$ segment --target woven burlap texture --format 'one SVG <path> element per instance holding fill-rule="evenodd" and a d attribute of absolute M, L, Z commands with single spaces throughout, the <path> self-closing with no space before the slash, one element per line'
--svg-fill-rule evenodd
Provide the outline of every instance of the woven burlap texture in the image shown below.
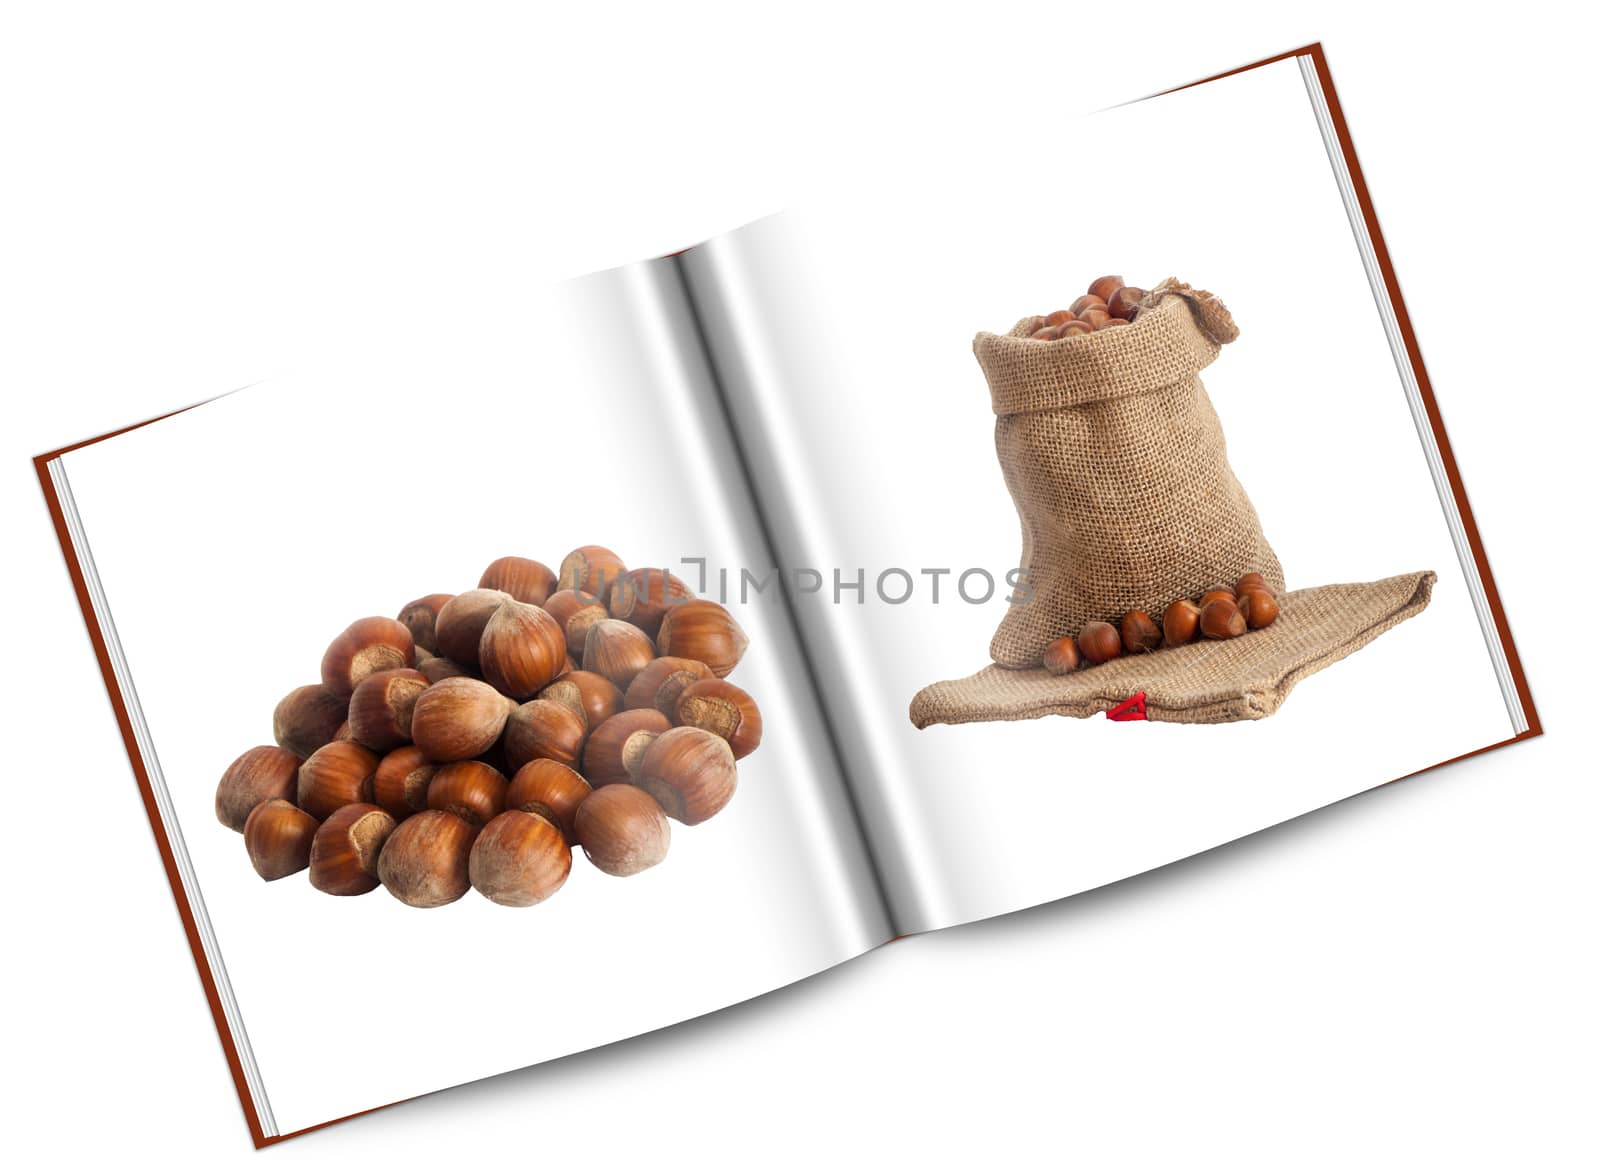
<path fill-rule="evenodd" d="M 1347 656 L 1426 607 L 1437 575 L 1427 570 L 1368 583 L 1328 585 L 1290 593 L 1282 599 L 1280 617 L 1270 626 L 1228 641 L 1204 641 L 1121 658 L 1063 676 L 1053 676 L 1042 669 L 1023 671 L 991 666 L 967 678 L 936 683 L 916 694 L 909 715 L 919 729 L 933 724 L 1032 719 L 1052 714 L 1086 718 L 1114 707 L 1144 691 L 1148 720 L 1196 724 L 1212 724 L 1265 718 L 1275 712 L 1300 680 Z"/>
<path fill-rule="evenodd" d="M 1151 291 L 1135 323 L 1057 342 L 1026 339 L 1034 319 L 1023 320 L 1005 336 L 980 332 L 973 347 L 991 390 L 998 458 L 1021 522 L 1021 566 L 1034 589 L 1030 599 L 1010 607 L 991 641 L 990 656 L 1002 668 L 1037 668 L 1045 645 L 1095 619 L 1114 621 L 1131 608 L 1158 618 L 1170 603 L 1258 570 L 1276 592 L 1284 589 L 1284 576 L 1249 498 L 1228 464 L 1223 429 L 1198 375 L 1239 332 L 1224 304 L 1206 292 L 1169 278 Z"/>

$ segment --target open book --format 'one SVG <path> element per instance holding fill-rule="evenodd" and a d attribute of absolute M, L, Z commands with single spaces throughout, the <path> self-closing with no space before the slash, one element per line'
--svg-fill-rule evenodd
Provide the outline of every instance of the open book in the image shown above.
<path fill-rule="evenodd" d="M 1538 733 L 1537 718 L 1320 49 L 1314 47 L 1087 118 L 1069 134 L 994 158 L 993 196 L 980 206 L 941 199 L 942 156 L 911 163 L 896 189 L 846 189 L 674 255 L 530 292 L 527 363 L 488 383 L 405 367 L 261 384 L 37 459 L 39 473 L 257 1145 L 387 1104 L 656 1029 L 792 983 L 895 938 L 1051 901 L 1177 860 L 1404 776 Z M 304 871 L 264 881 L 217 811 L 218 778 L 243 751 L 274 743 L 273 709 L 291 688 L 318 683 L 325 650 L 355 618 L 394 616 L 415 599 L 476 589 L 490 561 L 512 554 L 558 566 L 571 549 L 605 545 L 630 568 L 665 569 L 734 618 L 748 644 L 724 676 L 760 706 L 759 745 L 739 748 L 736 789 L 707 819 L 664 824 L 671 845 L 634 876 L 606 876 L 580 841 L 533 908 L 502 908 L 479 888 L 411 909 L 393 877 L 352 898 L 313 890 Z M 1146 293 L 1119 321 L 1040 339 L 1039 324 L 1110 270 Z M 549 673 L 613 666 L 564 632 Z M 1169 609 L 1220 590 L 1194 612 L 1221 619 L 1218 631 L 1169 631 Z M 588 782 L 649 791 L 650 737 L 641 761 Z M 515 707 L 539 700 L 479 656 L 476 670 Z M 464 759 L 515 775 L 501 734 Z M 1121 622 L 1138 610 L 1161 632 L 1144 650 Z M 1081 215 L 1073 191 L 1111 184 L 1116 197 Z M 652 626 L 642 649 L 699 661 Z M 445 805 L 475 845 L 493 824 Z M 638 671 L 624 661 L 610 678 L 621 700 Z"/>

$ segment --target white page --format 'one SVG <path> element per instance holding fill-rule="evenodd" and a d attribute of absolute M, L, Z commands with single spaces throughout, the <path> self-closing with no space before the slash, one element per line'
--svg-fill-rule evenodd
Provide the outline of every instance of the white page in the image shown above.
<path fill-rule="evenodd" d="M 304 874 L 268 885 L 253 874 L 240 838 L 213 818 L 215 781 L 236 754 L 271 740 L 271 709 L 288 689 L 315 680 L 325 644 L 357 616 L 394 613 L 412 597 L 471 588 L 490 559 L 516 553 L 552 563 L 578 544 L 609 544 L 634 565 L 676 565 L 684 555 L 763 562 L 767 551 L 712 396 L 671 263 L 655 262 L 593 277 L 531 301 L 528 373 L 476 366 L 469 351 L 447 367 L 366 367 L 251 388 L 65 456 L 70 485 L 186 845 L 270 1106 L 269 1128 L 281 1133 L 657 1028 L 771 990 L 864 951 L 892 935 L 781 603 L 762 599 L 734 610 L 752 642 L 734 677 L 760 700 L 766 728 L 761 748 L 740 763 L 740 788 L 724 812 L 694 829 L 675 824 L 667 861 L 631 879 L 604 876 L 576 852 L 567 885 L 535 909 L 502 908 L 473 893 L 447 908 L 411 910 L 381 890 L 350 900 L 312 891 Z"/>
<path fill-rule="evenodd" d="M 962 922 L 1074 893 L 1175 860 L 1514 734 L 1297 65 L 1293 60 L 1039 132 L 998 126 L 990 145 L 966 140 L 906 171 L 893 186 L 843 191 L 707 243 L 685 256 L 718 346 L 718 362 L 785 566 L 867 578 L 866 592 L 798 598 L 798 608 L 900 926 L 908 931 Z M 1222 420 L 1232 467 L 1253 501 L 1293 589 L 1435 569 L 1440 577 L 1427 610 L 1300 685 L 1272 719 L 1208 727 L 1059 718 L 914 729 L 907 706 L 920 687 L 981 670 L 1009 588 L 1001 582 L 991 602 L 970 605 L 951 595 L 956 575 L 977 567 L 1000 579 L 1019 562 L 1018 522 L 996 459 L 989 394 L 970 347 L 975 331 L 1005 332 L 1021 317 L 1065 306 L 1105 272 L 1147 287 L 1172 275 L 1223 296 L 1243 332 L 1201 376 Z M 907 570 L 916 582 L 910 600 L 892 605 L 873 591 L 887 569 Z M 993 171 L 986 197 L 959 203 L 945 191 L 972 188 L 972 167 Z M 923 570 L 950 568 L 937 605 Z"/>

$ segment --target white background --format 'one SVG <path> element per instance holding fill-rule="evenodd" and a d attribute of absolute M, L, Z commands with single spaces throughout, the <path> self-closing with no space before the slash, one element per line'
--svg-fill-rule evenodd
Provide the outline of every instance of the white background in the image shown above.
<path fill-rule="evenodd" d="M 834 712 L 856 718 L 851 757 L 878 855 L 892 868 L 895 914 L 904 932 L 947 926 L 1058 898 L 1182 858 L 1376 785 L 1506 739 L 1514 733 L 1296 61 L 1287 61 L 1084 119 L 1061 147 L 987 156 L 989 181 L 950 199 L 974 159 L 950 147 L 905 161 L 881 188 L 833 193 L 710 242 L 741 338 L 755 334 L 752 382 L 731 391 L 748 441 L 757 425 L 773 451 L 765 485 L 785 510 L 784 559 L 824 574 L 824 593 L 798 601 Z M 970 348 L 975 329 L 1005 333 L 1017 318 L 1065 305 L 1107 270 L 1148 288 L 1170 273 L 1223 295 L 1243 333 L 1202 374 L 1226 435 L 1229 457 L 1295 590 L 1431 570 L 1440 576 L 1426 611 L 1301 685 L 1271 719 L 1207 727 L 1046 718 L 912 729 L 907 706 L 919 688 L 984 668 L 1009 586 L 987 603 L 960 600 L 957 579 L 971 567 L 1001 579 L 1019 558 L 1018 523 L 997 463 L 990 393 Z M 1101 168 L 1117 175 L 1117 215 L 1083 229 L 1040 232 L 1064 190 Z M 903 603 L 881 600 L 874 580 L 893 567 L 915 579 Z M 854 579 L 864 568 L 866 590 L 833 596 L 832 570 Z M 915 318 L 884 319 L 880 304 L 918 302 Z M 948 570 L 935 605 L 926 567 Z M 902 597 L 903 576 L 885 591 Z"/>
<path fill-rule="evenodd" d="M 1549 326 L 1597 261 L 1588 204 L 1586 34 L 1553 5 L 1407 15 L 1393 5 L 1218 9 L 1153 5 L 1068 21 L 1032 6 L 939 15 L 928 10 L 608 11 L 585 27 L 540 24 L 514 10 L 445 15 L 397 6 L 361 11 L 40 9 L 48 26 L 11 10 L 0 33 L 2 389 L 12 410 L 0 435 L 15 661 L 5 672 L 13 778 L 81 792 L 70 815 L 13 817 L 5 1103 L 23 1150 L 219 1159 L 249 1155 L 244 1125 L 27 456 L 258 378 L 386 352 L 428 358 L 457 349 L 517 367 L 528 283 L 676 248 L 789 203 L 842 174 L 863 181 L 907 140 L 1038 142 L 1081 111 L 1322 38 L 1550 736 L 1391 787 L 1216 853 L 1081 899 L 898 944 L 771 999 L 635 1043 L 422 1100 L 274 1148 L 287 1158 L 430 1158 L 494 1148 L 696 1158 L 839 1152 L 1051 1151 L 1086 1158 L 1577 1158 L 1593 1153 L 1595 763 L 1584 733 L 1592 697 L 1565 579 L 1588 575 L 1594 378 L 1583 325 Z M 1110 213 L 1093 189 L 1064 199 L 1075 214 Z"/>

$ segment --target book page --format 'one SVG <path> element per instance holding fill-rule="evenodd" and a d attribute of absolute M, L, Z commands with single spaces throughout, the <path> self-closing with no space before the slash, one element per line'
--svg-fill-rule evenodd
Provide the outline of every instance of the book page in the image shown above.
<path fill-rule="evenodd" d="M 750 455 L 843 751 L 901 927 L 907 932 L 973 920 L 1089 889 L 1190 855 L 1516 734 L 1374 301 L 1297 63 L 1292 60 L 1068 123 L 1047 138 L 997 130 L 993 149 L 971 142 L 909 165 L 894 183 L 841 190 L 704 244 L 684 255 L 743 442 Z M 1108 272 L 1148 289 L 1170 275 L 1223 298 L 1241 332 L 1199 375 L 1225 436 L 1226 457 L 1293 591 L 1432 571 L 1438 575 L 1426 608 L 1299 684 L 1268 718 L 1223 723 L 1123 722 L 1052 715 L 913 727 L 908 711 L 919 690 L 983 670 L 1021 558 L 1020 518 L 1002 471 L 991 392 L 972 348 L 976 332 L 1006 333 L 1022 318 L 1064 308 Z M 1146 448 L 1131 428 L 1105 459 L 1137 446 L 1154 479 L 1184 448 Z M 1075 529 L 1065 517 L 1035 530 L 1115 546 L 1120 529 Z M 1211 516 L 1202 497 L 1193 521 L 1168 520 L 1173 553 Z M 1020 473 L 1057 454 L 1044 438 L 1011 463 Z M 1098 478 L 1091 467 L 1074 478 L 1089 489 Z"/>
<path fill-rule="evenodd" d="M 654 261 L 532 294 L 526 367 L 481 367 L 468 351 L 447 367 L 367 365 L 254 386 L 64 456 L 66 477 L 153 748 L 146 761 L 171 794 L 173 838 L 193 862 L 196 905 L 215 933 L 217 980 L 236 999 L 247 1056 L 259 1072 L 267 1130 L 280 1134 L 648 1031 L 767 992 L 863 952 L 893 935 L 782 603 L 767 595 L 733 607 L 750 643 L 732 678 L 758 699 L 765 725 L 759 748 L 738 763 L 738 789 L 723 811 L 693 828 L 674 822 L 666 860 L 632 877 L 605 876 L 577 850 L 561 891 L 530 909 L 500 907 L 474 891 L 444 908 L 408 908 L 382 888 L 354 899 L 313 892 L 305 873 L 265 884 L 252 870 L 241 838 L 213 816 L 216 781 L 237 754 L 273 741 L 272 708 L 290 688 L 317 681 L 324 647 L 358 616 L 393 615 L 414 597 L 473 588 L 487 563 L 506 554 L 533 557 L 555 567 L 569 550 L 589 543 L 612 547 L 632 566 L 665 566 L 694 583 L 683 558 L 763 563 L 769 555 L 688 319 L 676 269 Z"/>

